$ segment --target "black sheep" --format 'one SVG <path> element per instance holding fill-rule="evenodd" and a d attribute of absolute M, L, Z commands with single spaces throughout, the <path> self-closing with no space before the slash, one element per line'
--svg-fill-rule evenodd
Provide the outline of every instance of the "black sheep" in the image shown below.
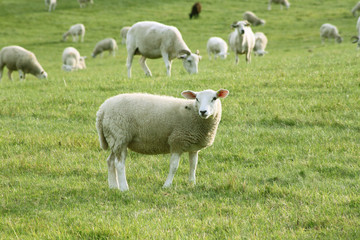
<path fill-rule="evenodd" d="M 198 18 L 199 14 L 201 11 L 201 4 L 198 2 L 196 2 L 192 7 L 191 14 L 190 12 L 189 16 L 191 20 L 193 18 L 191 17 Z"/>

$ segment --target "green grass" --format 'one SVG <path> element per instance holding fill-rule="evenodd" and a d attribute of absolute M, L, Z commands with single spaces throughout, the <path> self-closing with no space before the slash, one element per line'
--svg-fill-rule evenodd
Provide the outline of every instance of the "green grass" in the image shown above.
<path fill-rule="evenodd" d="M 355 33 L 356 18 L 349 13 L 355 1 L 293 1 L 290 10 L 281 12 L 276 4 L 270 12 L 264 0 L 244 1 L 202 0 L 203 10 L 198 20 L 187 20 L 193 1 L 160 0 L 156 1 L 139 1 L 95 0 L 95 4 L 81 10 L 75 0 L 59 0 L 56 12 L 48 13 L 42 1 L 14 0 L 0 0 L 0 46 L 20 45 L 34 52 L 49 76 L 48 80 L 40 80 L 29 74 L 24 82 L 19 82 L 17 72 L 13 73 L 14 82 L 9 80 L 5 69 L 0 88 L 0 239 L 268 239 L 360 239 L 360 87 L 359 60 L 360 54 L 349 40 Z M 124 193 L 108 189 L 106 159 L 109 153 L 100 149 L 95 124 L 95 116 L 99 106 L 109 97 L 124 92 L 146 92 L 180 97 L 181 90 L 196 90 L 225 88 L 230 90 L 230 96 L 223 100 L 223 116 L 214 145 L 200 152 L 196 187 L 188 184 L 188 159 L 185 153 L 170 189 L 161 188 L 168 174 L 169 155 L 149 156 L 128 152 L 127 175 L 130 191 Z M 133 78 L 128 79 L 126 73 L 126 50 L 124 45 L 120 45 L 119 32 L 122 27 L 142 20 L 153 20 L 178 27 L 191 50 L 199 49 L 203 56 L 198 75 L 188 75 L 179 60 L 174 60 L 171 78 L 167 77 L 162 59 L 147 61 L 154 77 L 145 77 L 135 56 L 132 70 Z M 253 57 L 251 65 L 246 65 L 244 56 L 240 56 L 240 63 L 236 66 L 233 53 L 224 61 L 209 61 L 205 50 L 208 37 L 217 36 L 227 39 L 232 21 L 240 19 L 245 10 L 251 10 L 266 21 L 266 25 L 252 28 L 265 33 L 269 37 L 268 54 L 263 58 Z M 107 36 L 118 39 L 119 49 L 116 57 L 87 58 L 87 70 L 70 73 L 61 71 L 61 54 L 65 47 L 74 46 L 84 55 L 90 56 L 95 43 Z M 341 44 L 320 44 L 319 28 L 325 21 L 337 25 L 345 41 Z M 62 34 L 72 25 L 80 22 L 85 24 L 87 30 L 84 43 L 60 42 Z"/>

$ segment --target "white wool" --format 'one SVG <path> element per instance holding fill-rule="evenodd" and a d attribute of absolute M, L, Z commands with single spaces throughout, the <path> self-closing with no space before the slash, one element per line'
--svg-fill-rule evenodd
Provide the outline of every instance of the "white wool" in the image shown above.
<path fill-rule="evenodd" d="M 255 37 L 250 25 L 247 21 L 237 21 L 239 22 L 235 22 L 231 25 L 234 29 L 234 30 L 229 36 L 229 44 L 231 49 L 235 52 L 235 56 L 236 64 L 238 63 L 238 54 L 245 54 L 245 59 L 247 63 L 251 63 L 251 53 L 255 45 Z"/>
<path fill-rule="evenodd" d="M 255 45 L 253 50 L 255 55 L 256 55 L 262 56 L 268 52 L 265 51 L 266 45 L 267 47 L 268 40 L 265 34 L 261 32 L 257 32 L 254 34 L 255 38 Z"/>
<path fill-rule="evenodd" d="M 98 54 L 101 54 L 102 56 L 103 51 L 109 51 L 109 54 L 111 54 L 114 56 L 115 56 L 115 52 L 118 48 L 117 44 L 115 39 L 111 38 L 107 38 L 98 42 L 95 47 L 91 56 L 95 58 Z"/>
<path fill-rule="evenodd" d="M 62 56 L 62 60 L 63 64 L 62 69 L 65 71 L 72 71 L 82 69 L 86 69 L 85 58 L 87 57 L 81 57 L 80 54 L 77 49 L 76 49 L 72 47 L 68 47 L 64 49 Z"/>
<path fill-rule="evenodd" d="M 342 37 L 339 34 L 337 27 L 331 24 L 327 23 L 324 23 L 320 28 L 320 35 L 322 43 L 324 43 L 324 40 L 327 39 L 334 39 L 339 43 L 343 42 L 342 41 Z"/>
<path fill-rule="evenodd" d="M 81 36 L 81 42 L 85 41 L 84 40 L 85 32 L 85 27 L 84 25 L 79 23 L 80 24 L 76 24 L 72 26 L 71 26 L 69 30 L 63 34 L 63 41 L 66 41 L 68 36 L 71 35 L 73 39 L 73 42 L 77 42 L 78 41 L 80 36 Z"/>
<path fill-rule="evenodd" d="M 356 16 L 357 11 L 359 11 L 360 9 L 360 0 L 353 8 L 351 11 L 354 17 L 355 16 Z"/>
<path fill-rule="evenodd" d="M 121 45 L 122 44 L 126 44 L 126 42 L 127 34 L 130 28 L 130 26 L 125 26 L 127 27 L 123 27 L 120 31 L 120 36 L 122 39 Z"/>
<path fill-rule="evenodd" d="M 227 57 L 228 53 L 228 46 L 226 42 L 221 38 L 217 37 L 212 37 L 208 40 L 207 45 L 207 50 L 209 57 L 210 61 L 211 59 L 211 55 L 213 54 L 215 60 L 218 56 L 223 59 L 224 59 Z"/>
<path fill-rule="evenodd" d="M 263 25 L 264 25 L 266 21 L 257 17 L 254 13 L 250 11 L 246 11 L 243 15 L 243 20 L 246 20 L 254 26 Z"/>
<path fill-rule="evenodd" d="M 272 3 L 279 4 L 280 4 L 281 11 L 283 8 L 283 6 L 285 6 L 287 10 L 290 6 L 290 4 L 288 0 L 269 0 L 268 6 L 268 10 L 271 10 L 271 5 Z"/>

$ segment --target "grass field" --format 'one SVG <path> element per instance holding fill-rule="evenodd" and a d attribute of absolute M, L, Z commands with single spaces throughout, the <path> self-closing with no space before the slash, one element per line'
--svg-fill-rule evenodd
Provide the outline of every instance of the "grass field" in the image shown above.
<path fill-rule="evenodd" d="M 81 10 L 75 0 L 59 0 L 56 12 L 48 13 L 42 0 L 0 0 L 0 48 L 9 45 L 20 45 L 34 52 L 49 76 L 47 80 L 40 80 L 30 75 L 20 83 L 17 72 L 13 73 L 14 81 L 10 81 L 5 70 L 0 86 L 0 239 L 360 239 L 360 85 L 359 62 L 360 53 L 350 41 L 350 37 L 356 34 L 356 19 L 350 11 L 357 1 L 317 0 L 293 0 L 288 11 L 282 11 L 276 5 L 268 12 L 266 0 L 237 1 L 202 0 L 203 10 L 198 20 L 188 20 L 188 14 L 194 1 L 162 0 L 155 1 L 143 0 L 95 0 L 95 4 Z M 127 92 L 145 92 L 180 97 L 181 90 L 197 90 L 227 88 L 231 93 L 223 102 L 223 116 L 214 145 L 200 152 L 196 187 L 187 182 L 189 168 L 187 153 L 183 156 L 171 189 L 161 189 L 169 169 L 169 155 L 149 156 L 128 152 L 127 175 L 130 191 L 122 192 L 108 189 L 106 159 L 109 153 L 100 149 L 95 124 L 95 115 L 100 105 L 110 96 Z M 142 20 L 153 20 L 178 27 L 191 51 L 199 49 L 203 58 L 199 64 L 199 75 L 187 75 L 180 60 L 174 60 L 170 79 L 161 59 L 147 61 L 154 77 L 145 77 L 138 63 L 139 57 L 134 58 L 131 80 L 127 78 L 125 65 L 127 53 L 119 38 L 120 28 Z M 253 57 L 250 65 L 245 65 L 245 57 L 241 55 L 239 64 L 235 65 L 234 52 L 224 61 L 209 61 L 206 52 L 206 43 L 209 37 L 218 36 L 227 39 L 232 21 L 240 20 L 245 10 L 251 10 L 266 21 L 266 25 L 253 28 L 254 32 L 262 31 L 269 37 L 268 54 L 263 58 Z M 61 71 L 61 55 L 64 47 L 75 46 L 82 55 L 90 56 L 96 41 L 112 36 L 118 40 L 119 48 L 116 57 L 88 58 L 86 70 L 69 73 Z M 325 21 L 337 25 L 345 42 L 320 44 L 319 29 Z M 85 43 L 60 42 L 61 36 L 70 26 L 82 22 L 86 27 Z"/>

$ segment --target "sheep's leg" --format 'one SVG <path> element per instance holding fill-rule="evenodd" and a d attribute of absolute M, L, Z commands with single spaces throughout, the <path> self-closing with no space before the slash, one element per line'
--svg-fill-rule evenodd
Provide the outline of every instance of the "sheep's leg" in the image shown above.
<path fill-rule="evenodd" d="M 196 175 L 195 177 L 196 171 L 198 160 L 198 151 L 196 152 L 189 152 L 189 156 L 190 170 L 189 179 L 190 183 L 195 184 L 196 184 Z"/>
<path fill-rule="evenodd" d="M 108 168 L 108 180 L 109 188 L 112 189 L 119 189 L 119 187 L 116 173 L 115 164 L 115 154 L 112 152 L 108 158 L 107 160 Z"/>
<path fill-rule="evenodd" d="M 131 78 L 131 68 L 134 55 L 134 51 L 129 51 L 128 49 L 128 54 L 127 61 L 126 65 L 127 67 L 128 78 Z"/>
<path fill-rule="evenodd" d="M 25 79 L 25 73 L 20 69 L 18 70 L 19 76 L 21 81 Z"/>
<path fill-rule="evenodd" d="M 251 61 L 251 53 L 252 52 L 248 51 L 245 56 L 247 64 L 248 62 L 248 65 Z"/>
<path fill-rule="evenodd" d="M 142 56 L 140 59 L 140 64 L 144 71 L 146 76 L 152 76 L 151 72 L 146 63 L 146 57 Z"/>
<path fill-rule="evenodd" d="M 11 74 L 12 74 L 12 70 L 8 70 L 8 78 L 11 80 L 13 80 Z"/>
<path fill-rule="evenodd" d="M 268 10 L 271 10 L 271 0 L 269 0 L 268 6 Z"/>
<path fill-rule="evenodd" d="M 171 186 L 174 176 L 178 168 L 180 159 L 181 153 L 172 153 L 170 161 L 170 170 L 167 178 L 163 186 L 163 188 L 166 188 Z"/>
<path fill-rule="evenodd" d="M 235 53 L 235 63 L 238 64 L 239 58 L 238 59 L 238 55 L 239 54 Z"/>
<path fill-rule="evenodd" d="M 162 57 L 164 61 L 166 68 L 168 77 L 169 76 L 171 76 L 171 66 L 172 62 L 173 61 L 169 60 L 169 57 L 167 53 L 165 52 L 160 53 L 162 54 Z"/>
<path fill-rule="evenodd" d="M 4 66 L 2 65 L 0 65 L 0 81 L 1 79 L 3 74 L 3 70 Z"/>
<path fill-rule="evenodd" d="M 81 42 L 84 42 L 84 34 L 82 34 L 81 37 Z"/>
<path fill-rule="evenodd" d="M 125 146 L 120 152 L 119 154 L 116 154 L 115 162 L 115 166 L 118 180 L 118 184 L 120 191 L 125 191 L 129 190 L 128 184 L 126 179 L 125 164 L 126 157 L 127 153 L 127 149 Z"/>

